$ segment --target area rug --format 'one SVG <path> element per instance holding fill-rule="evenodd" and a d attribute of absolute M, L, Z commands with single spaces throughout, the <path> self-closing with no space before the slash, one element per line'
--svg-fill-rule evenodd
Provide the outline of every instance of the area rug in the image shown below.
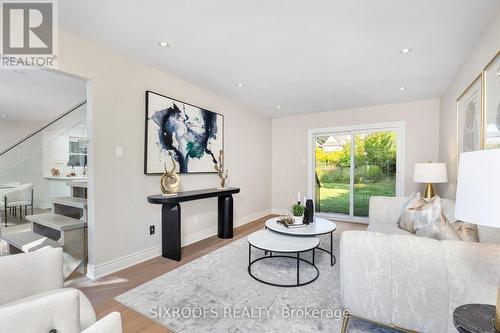
<path fill-rule="evenodd" d="M 245 237 L 210 253 L 114 298 L 120 303 L 165 326 L 175 332 L 318 332 L 339 332 L 342 321 L 342 312 L 340 295 L 339 262 L 331 268 L 329 254 L 316 250 L 316 264 L 320 272 L 318 279 L 309 285 L 291 288 L 274 287 L 259 282 L 250 277 L 247 270 L 248 262 L 248 244 Z M 252 272 L 260 278 L 279 283 L 291 283 L 296 277 L 296 261 L 292 259 L 274 258 L 259 261 L 252 266 Z M 394 333 L 398 331 L 382 327 L 353 318 L 350 322 L 348 333 L 376 332 L 381 333 Z M 301 280 L 305 281 L 315 275 L 312 268 L 307 268 L 305 264 L 301 264 Z M 252 259 L 264 255 L 262 250 L 252 249 Z M 334 248 L 338 254 L 339 235 L 334 240 Z M 321 240 L 322 246 L 327 247 L 329 242 L 329 237 Z M 301 255 L 310 261 L 311 254 Z"/>

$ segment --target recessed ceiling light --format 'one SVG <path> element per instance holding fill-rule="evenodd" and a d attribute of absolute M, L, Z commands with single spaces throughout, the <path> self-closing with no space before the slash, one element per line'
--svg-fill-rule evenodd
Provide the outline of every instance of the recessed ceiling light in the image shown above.
<path fill-rule="evenodd" d="M 277 105 L 276 108 L 279 109 L 282 107 L 279 105 Z"/>
<path fill-rule="evenodd" d="M 6 118 L 6 114 L 2 114 L 1 116 L 2 118 Z"/>
<path fill-rule="evenodd" d="M 403 91 L 407 88 L 403 87 L 400 87 L 399 90 L 401 91 Z"/>
<path fill-rule="evenodd" d="M 405 54 L 412 52 L 412 49 L 410 48 L 404 48 L 400 50 L 400 53 Z"/>
<path fill-rule="evenodd" d="M 244 87 L 244 84 L 243 83 L 239 83 L 236 85 L 240 88 Z"/>
<path fill-rule="evenodd" d="M 164 47 L 169 47 L 170 45 L 170 44 L 164 41 L 160 41 L 158 44 L 159 46 Z"/>

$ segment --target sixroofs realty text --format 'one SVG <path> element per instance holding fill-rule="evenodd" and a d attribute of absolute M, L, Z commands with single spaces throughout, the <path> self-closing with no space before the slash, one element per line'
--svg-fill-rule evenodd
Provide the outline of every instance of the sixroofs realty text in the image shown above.
<path fill-rule="evenodd" d="M 272 318 L 270 319 L 280 318 L 317 319 L 322 318 L 338 320 L 342 319 L 344 315 L 349 314 L 346 311 L 338 309 L 321 309 L 310 307 L 299 307 L 295 308 L 287 307 L 278 308 L 268 307 L 227 307 L 201 306 L 169 307 L 164 306 L 160 307 L 153 307 L 150 312 L 150 317 L 156 319 L 188 319 L 192 318 L 217 319 L 225 318 L 230 319 L 253 319 Z"/>

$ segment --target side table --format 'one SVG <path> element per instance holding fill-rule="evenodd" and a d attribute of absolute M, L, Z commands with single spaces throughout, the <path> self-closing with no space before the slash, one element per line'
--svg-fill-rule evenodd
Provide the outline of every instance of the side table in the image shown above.
<path fill-rule="evenodd" d="M 482 304 L 466 304 L 456 308 L 453 313 L 453 322 L 457 330 L 461 333 L 500 333 L 494 328 L 495 314 L 495 306 Z"/>

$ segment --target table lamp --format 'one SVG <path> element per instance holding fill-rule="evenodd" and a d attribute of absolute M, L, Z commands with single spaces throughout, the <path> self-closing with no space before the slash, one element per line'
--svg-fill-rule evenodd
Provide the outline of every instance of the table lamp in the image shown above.
<path fill-rule="evenodd" d="M 500 228 L 499 208 L 500 198 L 500 149 L 495 150 L 490 150 L 461 153 L 460 158 L 456 200 L 455 218 L 470 223 L 486 226 Z M 500 333 L 500 287 L 498 293 L 496 311 L 495 329 Z"/>
<path fill-rule="evenodd" d="M 416 163 L 414 171 L 414 182 L 419 183 L 423 183 L 427 184 L 425 191 L 424 198 L 429 199 L 435 196 L 432 184 L 437 183 L 446 183 L 448 180 L 447 176 L 446 163 L 435 163 L 429 162 L 427 163 Z"/>

